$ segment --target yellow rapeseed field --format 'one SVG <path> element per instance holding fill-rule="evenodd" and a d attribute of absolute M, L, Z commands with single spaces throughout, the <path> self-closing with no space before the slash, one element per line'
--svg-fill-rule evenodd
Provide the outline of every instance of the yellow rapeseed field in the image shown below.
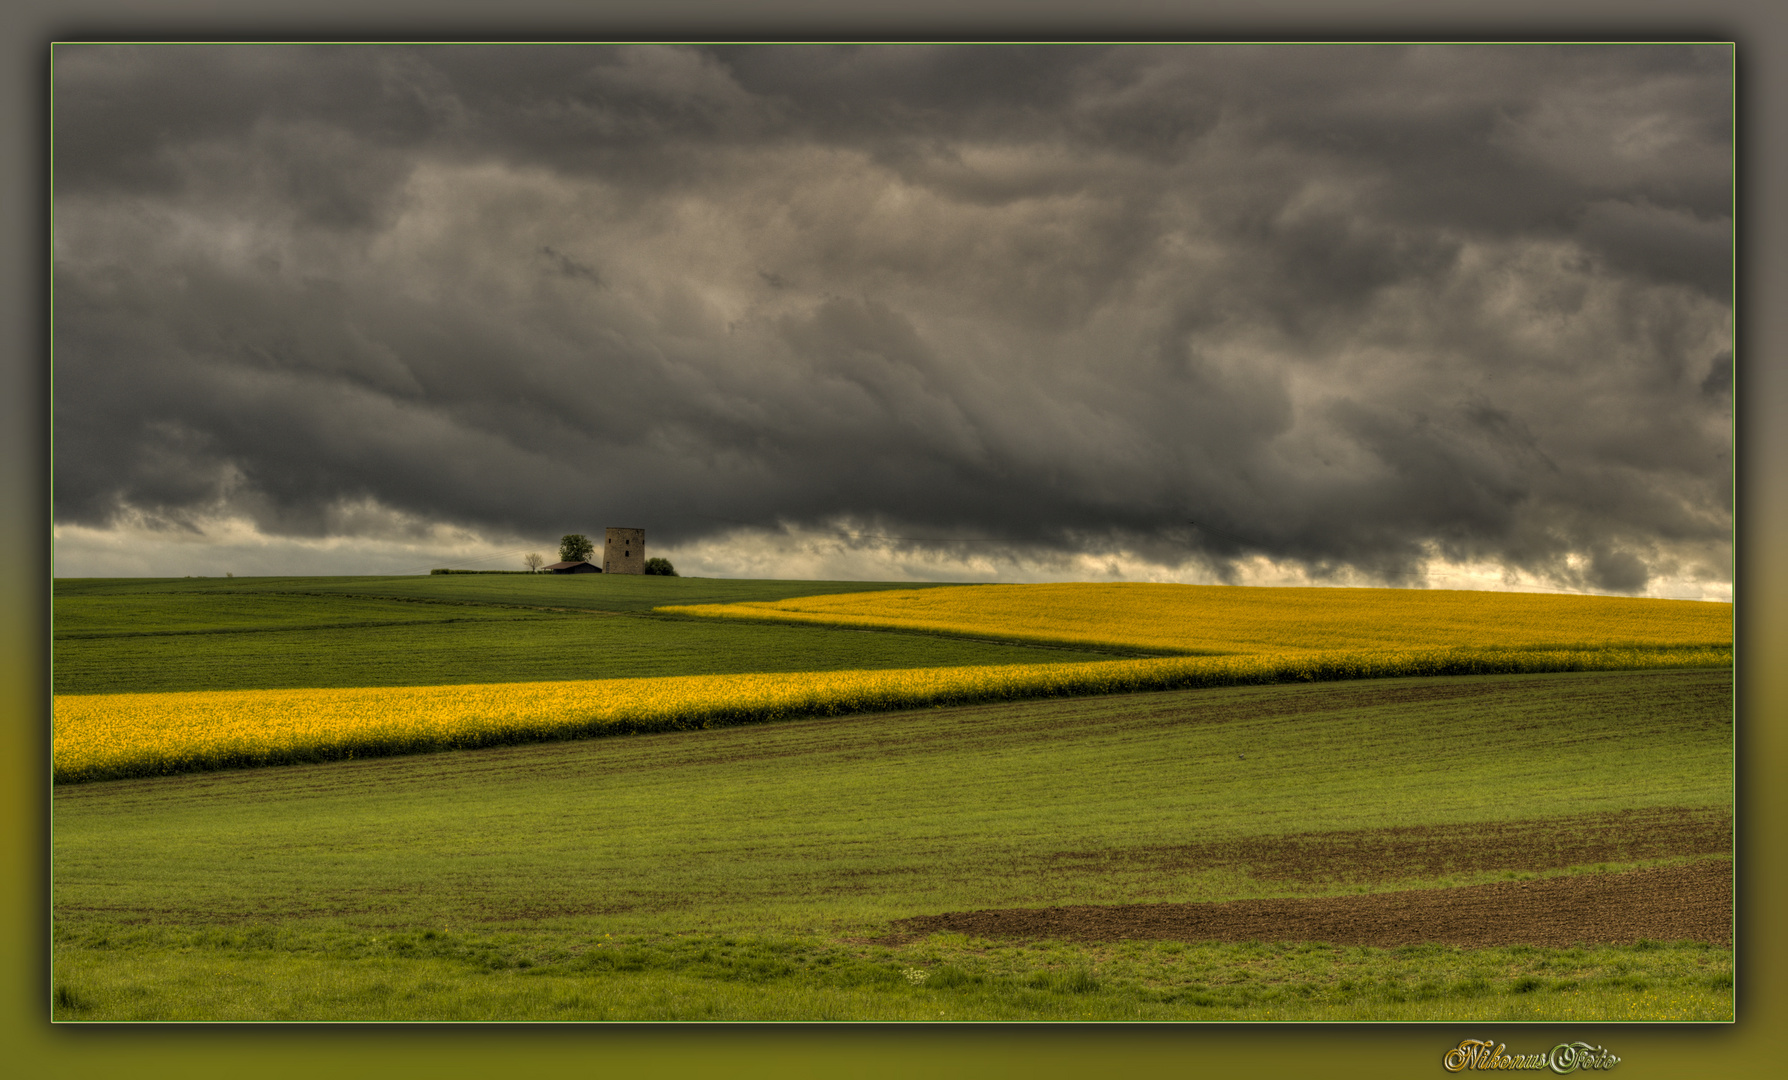
<path fill-rule="evenodd" d="M 1412 648 L 1526 649 L 1652 649 L 1731 647 L 1731 604 L 1632 598 L 1473 591 L 1327 588 L 1258 588 L 1138 583 L 1067 584 L 989 585 L 840 594 L 766 602 L 668 607 L 659 610 L 697 615 L 913 630 L 1020 641 L 1200 655 L 1393 650 Z"/>
<path fill-rule="evenodd" d="M 387 755 L 581 736 L 710 727 L 783 718 L 1044 696 L 1275 682 L 1397 676 L 1714 666 L 1730 662 L 1730 648 L 1547 650 L 1405 649 L 1396 650 L 1263 653 L 1212 657 L 1174 657 L 1086 663 L 683 677 L 395 688 L 292 689 L 139 694 L 56 696 L 52 775 L 57 783 L 224 768 Z"/>

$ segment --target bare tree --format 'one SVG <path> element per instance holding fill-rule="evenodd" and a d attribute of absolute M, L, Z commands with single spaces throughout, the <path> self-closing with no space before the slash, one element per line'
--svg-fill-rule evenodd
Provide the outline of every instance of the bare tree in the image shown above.
<path fill-rule="evenodd" d="M 542 556 L 537 553 L 530 553 L 524 557 L 523 562 L 528 568 L 530 572 L 538 572 L 544 561 Z"/>

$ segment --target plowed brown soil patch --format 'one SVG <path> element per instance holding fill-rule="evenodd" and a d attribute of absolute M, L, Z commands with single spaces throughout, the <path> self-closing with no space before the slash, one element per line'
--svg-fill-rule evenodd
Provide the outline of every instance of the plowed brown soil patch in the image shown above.
<path fill-rule="evenodd" d="M 1730 944 L 1732 935 L 1732 863 L 1725 859 L 1709 859 L 1684 865 L 1518 882 L 1337 897 L 1229 901 L 1216 903 L 1110 905 L 980 911 L 911 918 L 894 925 L 902 940 L 944 931 L 980 937 L 1105 942 L 1129 939 L 1196 941 L 1310 941 L 1384 947 L 1428 943 L 1473 947 L 1522 944 L 1549 947 L 1595 944 L 1630 944 L 1645 939 Z"/>
<path fill-rule="evenodd" d="M 1453 873 L 1511 869 L 1537 872 L 1604 863 L 1636 862 L 1680 856 L 1729 854 L 1732 849 L 1732 817 L 1726 809 L 1667 807 L 1531 820 L 1308 833 L 1182 845 L 1058 853 L 1053 861 L 1064 870 L 1144 869 L 1172 876 L 1212 869 L 1240 869 L 1255 879 L 1305 883 L 1372 882 L 1438 877 Z"/>

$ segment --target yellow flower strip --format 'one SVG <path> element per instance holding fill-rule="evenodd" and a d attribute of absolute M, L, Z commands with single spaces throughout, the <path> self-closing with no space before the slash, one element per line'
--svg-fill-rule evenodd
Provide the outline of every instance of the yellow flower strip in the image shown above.
<path fill-rule="evenodd" d="M 1404 676 L 1723 666 L 1731 663 L 1731 648 L 1561 650 L 1442 649 L 1166 658 L 1064 664 L 705 676 L 509 684 L 345 689 L 214 691 L 154 694 L 60 695 L 55 698 L 54 780 L 58 783 L 298 762 L 310 762 L 590 736 L 714 727 L 786 718 L 1037 697 L 1244 684 Z"/>
<path fill-rule="evenodd" d="M 1617 647 L 1728 647 L 1732 641 L 1732 604 L 1635 598 L 1476 591 L 1326 588 L 1247 588 L 1145 583 L 1062 584 L 970 586 L 827 595 L 768 602 L 663 607 L 662 611 L 705 616 L 911 630 L 1007 640 L 1201 654 L 1454 647 L 1570 649 Z"/>

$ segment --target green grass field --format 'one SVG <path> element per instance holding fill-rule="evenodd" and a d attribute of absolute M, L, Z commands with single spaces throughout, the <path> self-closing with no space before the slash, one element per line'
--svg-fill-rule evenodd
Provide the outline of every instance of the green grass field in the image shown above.
<path fill-rule="evenodd" d="M 1717 824 L 1731 813 L 1731 671 L 1682 670 L 1410 679 L 1182 691 L 953 707 L 699 731 L 63 786 L 54 792 L 52 1012 L 58 1019 L 1058 1019 L 1063 1020 L 1730 1019 L 1732 950 L 1683 942 L 1559 949 L 1362 948 L 1311 943 L 1011 942 L 938 935 L 902 942 L 887 936 L 900 917 L 983 908 L 1345 894 L 1609 870 L 1720 854 L 1632 846 L 1587 856 L 1574 844 L 1597 814 L 1669 814 Z M 553 627 L 669 667 L 657 673 L 859 667 L 1061 661 L 1081 654 L 920 635 L 650 617 L 653 606 L 866 590 L 866 585 L 591 577 L 240 579 L 56 583 L 56 688 L 66 694 L 132 689 L 394 685 L 542 678 L 539 655 L 493 644 L 525 626 L 549 654 Z M 1377 829 L 1430 829 L 1448 858 L 1368 868 L 1339 857 L 1315 874 L 1249 858 L 1206 858 L 1190 871 L 1178 851 L 1297 840 L 1315 851 Z M 1514 824 L 1531 842 L 1517 850 L 1473 843 L 1475 835 Z M 464 632 L 464 653 L 444 658 L 441 634 Z"/>
<path fill-rule="evenodd" d="M 921 633 L 876 633 L 824 627 L 724 624 L 692 617 L 654 614 L 651 607 L 668 602 L 716 603 L 862 588 L 862 583 L 747 582 L 592 575 L 453 576 L 329 579 L 325 578 L 58 581 L 55 594 L 54 693 L 62 694 L 317 687 L 405 686 L 763 672 L 905 668 L 1098 660 L 1125 653 L 948 639 Z"/>

